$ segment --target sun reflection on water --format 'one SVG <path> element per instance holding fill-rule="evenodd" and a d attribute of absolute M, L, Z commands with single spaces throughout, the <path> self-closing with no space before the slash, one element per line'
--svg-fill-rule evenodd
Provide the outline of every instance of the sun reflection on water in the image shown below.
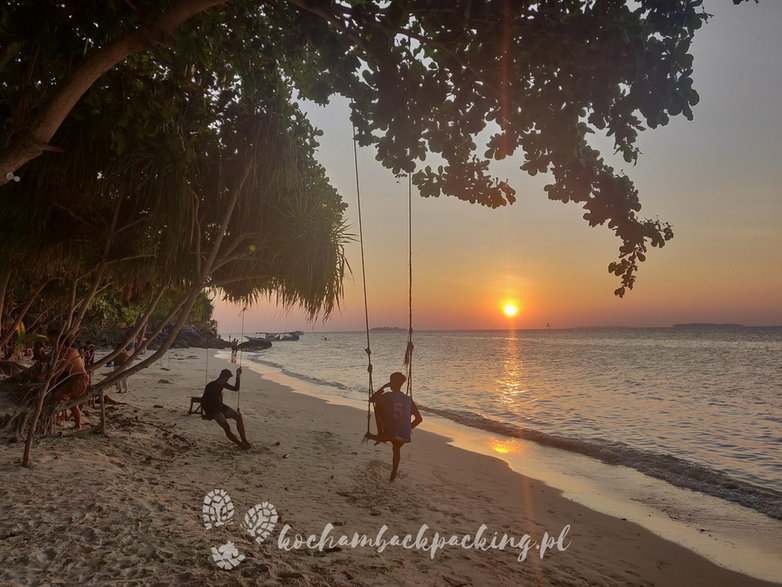
<path fill-rule="evenodd" d="M 507 439 L 491 438 L 488 443 L 491 450 L 500 454 L 521 454 L 525 451 L 523 445 L 518 441 L 514 439 Z"/>
<path fill-rule="evenodd" d="M 495 381 L 499 394 L 498 400 L 500 405 L 511 412 L 515 412 L 518 405 L 518 395 L 526 392 L 522 384 L 525 378 L 525 367 L 520 356 L 518 345 L 518 339 L 514 336 L 508 336 L 505 341 L 503 350 L 502 371 Z"/>

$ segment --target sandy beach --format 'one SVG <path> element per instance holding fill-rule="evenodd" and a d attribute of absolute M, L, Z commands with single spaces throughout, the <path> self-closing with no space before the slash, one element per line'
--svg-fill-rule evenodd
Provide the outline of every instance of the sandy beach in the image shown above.
<path fill-rule="evenodd" d="M 229 442 L 216 424 L 187 413 L 191 396 L 199 396 L 204 386 L 205 350 L 184 349 L 129 380 L 130 394 L 109 394 L 122 404 L 109 407 L 109 438 L 101 438 L 89 428 L 42 439 L 35 447 L 33 469 L 19 467 L 22 446 L 4 441 L 0 450 L 0 475 L 3 487 L 0 529 L 1 585 L 153 584 L 212 585 L 701 585 L 739 586 L 772 585 L 725 569 L 626 520 L 598 513 L 563 497 L 559 491 L 512 471 L 504 461 L 453 447 L 446 438 L 427 431 L 426 419 L 403 451 L 399 479 L 389 484 L 391 448 L 360 442 L 367 422 L 362 412 L 304 395 L 244 368 L 240 405 L 253 449 L 243 452 Z M 209 492 L 217 500 L 231 499 L 233 518 L 203 510 Z M 209 380 L 231 364 L 209 355 Z M 236 406 L 236 393 L 225 391 L 225 404 Z M 97 423 L 97 409 L 85 416 Z"/>

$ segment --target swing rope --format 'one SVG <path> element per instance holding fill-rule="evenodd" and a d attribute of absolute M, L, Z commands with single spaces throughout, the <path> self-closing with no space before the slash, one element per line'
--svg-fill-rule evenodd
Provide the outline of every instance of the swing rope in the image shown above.
<path fill-rule="evenodd" d="M 363 294 L 365 317 L 366 343 L 368 382 L 366 439 L 371 433 L 371 414 L 372 410 L 371 399 L 374 392 L 373 377 L 373 366 L 371 360 L 371 352 L 370 330 L 368 314 L 368 303 L 362 216 L 360 183 L 357 153 L 357 145 L 355 124 L 353 127 L 353 147 L 358 219 Z M 408 172 L 408 319 L 408 334 L 404 360 L 406 366 L 407 388 L 406 392 L 408 397 L 413 400 L 412 382 L 413 376 L 413 352 L 414 346 L 412 338 L 413 334 L 412 307 L 413 302 L 412 293 L 412 268 L 413 264 L 412 255 L 412 175 Z"/>
<path fill-rule="evenodd" d="M 360 252 L 361 262 L 363 294 L 365 316 L 366 346 L 365 351 L 367 355 L 368 388 L 367 403 L 367 428 L 366 432 L 367 436 L 371 433 L 370 429 L 371 415 L 371 397 L 373 394 L 373 368 L 371 359 L 370 329 L 369 325 L 367 287 L 363 233 L 360 184 L 357 154 L 357 146 L 355 125 L 353 125 L 353 147 L 357 203 Z"/>
<path fill-rule="evenodd" d="M 246 305 L 242 310 L 242 318 L 241 341 L 244 337 L 245 319 Z M 239 347 L 239 367 L 241 370 L 242 364 L 243 350 L 240 342 Z M 240 396 L 241 392 L 240 388 L 237 392 L 237 412 L 240 412 Z"/>
<path fill-rule="evenodd" d="M 407 386 L 407 394 L 412 401 L 413 359 L 413 352 L 414 346 L 412 338 L 413 334 L 413 327 L 412 306 L 413 302 L 412 293 L 412 284 L 413 280 L 412 261 L 412 176 L 408 172 L 408 285 L 408 307 L 409 313 L 408 336 L 404 360 L 406 366 Z"/>

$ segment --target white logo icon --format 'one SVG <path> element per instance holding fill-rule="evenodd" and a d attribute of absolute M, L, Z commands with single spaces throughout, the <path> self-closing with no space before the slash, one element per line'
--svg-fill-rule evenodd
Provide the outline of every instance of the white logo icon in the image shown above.
<path fill-rule="evenodd" d="M 249 534 L 254 537 L 256 542 L 259 544 L 270 535 L 274 528 L 278 519 L 276 508 L 271 504 L 267 502 L 255 506 L 249 510 L 245 516 L 242 528 Z"/>
<path fill-rule="evenodd" d="M 206 494 L 202 509 L 202 519 L 206 529 L 232 524 L 235 508 L 229 495 L 223 489 L 215 489 Z M 252 537 L 259 544 L 271 534 L 275 527 L 278 520 L 278 516 L 275 506 L 268 502 L 264 502 L 251 508 L 245 515 L 241 528 Z M 230 570 L 236 568 L 246 557 L 241 553 L 233 542 L 228 542 L 220 546 L 211 548 L 212 559 L 221 569 Z"/>
<path fill-rule="evenodd" d="M 223 489 L 216 489 L 211 491 L 205 496 L 202 511 L 202 517 L 205 527 L 208 529 L 228 524 L 234 516 L 234 507 L 230 497 Z"/>
<path fill-rule="evenodd" d="M 231 541 L 219 547 L 212 547 L 211 549 L 213 561 L 221 568 L 226 570 L 230 570 L 238 566 L 246 557 L 238 551 L 236 547 Z"/>

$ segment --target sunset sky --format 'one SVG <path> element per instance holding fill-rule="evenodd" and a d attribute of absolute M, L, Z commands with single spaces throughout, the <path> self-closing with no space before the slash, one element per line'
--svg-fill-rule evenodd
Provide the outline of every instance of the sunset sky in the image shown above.
<path fill-rule="evenodd" d="M 588 228 L 577 205 L 548 201 L 542 187 L 551 180 L 543 176 L 532 178 L 519 171 L 520 159 L 495 164 L 495 173 L 517 188 L 517 203 L 494 211 L 451 198 L 413 199 L 413 317 L 415 329 L 487 329 L 598 326 L 665 326 L 682 322 L 729 322 L 750 325 L 782 325 L 782 34 L 782 1 L 770 0 L 734 6 L 727 0 L 706 0 L 706 10 L 715 16 L 695 37 L 694 85 L 701 97 L 692 123 L 680 116 L 665 127 L 642 133 L 639 144 L 642 154 L 636 167 L 615 161 L 635 182 L 643 205 L 641 216 L 671 222 L 676 236 L 662 249 L 653 249 L 640 268 L 637 284 L 622 300 L 612 295 L 619 279 L 607 272 L 607 265 L 616 258 L 619 242 L 606 227 Z M 359 151 L 370 326 L 407 326 L 407 185 L 378 164 L 371 149 Z M 340 308 L 326 321 L 307 322 L 302 311 L 278 309 L 273 302 L 246 310 L 245 332 L 292 330 L 360 330 L 365 328 L 358 243 L 349 245 L 347 253 L 353 272 L 345 284 L 346 293 Z M 349 205 L 348 218 L 353 233 L 358 234 L 351 129 L 345 101 L 334 100 L 328 108 L 308 107 L 312 122 L 324 131 L 319 156 L 332 182 Z M 239 333 L 241 326 L 240 307 L 216 301 L 215 317 L 222 333 Z M 502 310 L 509 301 L 518 305 L 518 314 L 509 318 Z"/>

